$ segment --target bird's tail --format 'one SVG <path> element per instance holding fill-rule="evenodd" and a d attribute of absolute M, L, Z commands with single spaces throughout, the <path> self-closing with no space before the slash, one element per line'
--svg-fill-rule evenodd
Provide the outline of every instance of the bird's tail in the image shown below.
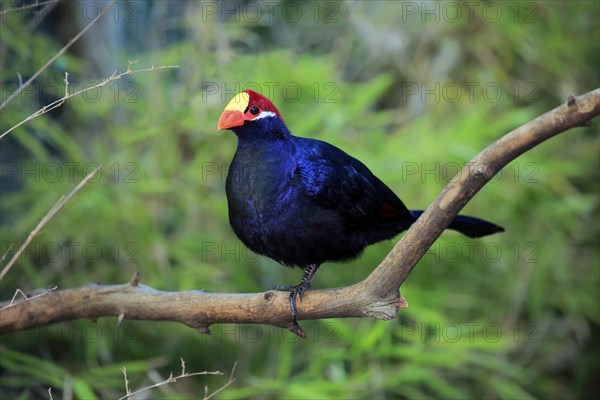
<path fill-rule="evenodd" d="M 469 216 L 457 215 L 447 228 L 457 231 L 471 238 L 476 238 L 485 236 L 504 231 L 504 228 L 482 219 Z M 411 210 L 411 213 L 415 221 L 425 210 Z"/>

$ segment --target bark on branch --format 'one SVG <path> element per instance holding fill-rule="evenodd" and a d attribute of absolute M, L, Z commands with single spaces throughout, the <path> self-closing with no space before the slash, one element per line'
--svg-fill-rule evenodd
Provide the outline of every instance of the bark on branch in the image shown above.
<path fill-rule="evenodd" d="M 368 316 L 386 320 L 394 318 L 398 309 L 407 305 L 399 293 L 399 288 L 420 259 L 467 202 L 495 175 L 509 162 L 538 144 L 573 127 L 590 126 L 592 118 L 600 115 L 600 88 L 578 97 L 570 96 L 567 102 L 505 135 L 476 156 L 440 194 L 379 265 L 366 279 L 354 285 L 340 288 L 307 291 L 298 308 L 298 320 Z M 0 303 L 0 333 L 29 329 L 59 322 L 82 318 L 94 319 L 105 316 L 118 316 L 119 320 L 126 319 L 180 322 L 207 333 L 209 326 L 216 323 L 243 323 L 268 324 L 289 329 L 300 336 L 304 336 L 304 332 L 295 328 L 291 322 L 287 292 L 268 291 L 263 293 L 245 294 L 206 293 L 201 291 L 163 292 L 140 284 L 138 275 L 129 284 L 104 286 L 93 284 L 74 289 L 52 291 L 42 296 L 12 304 Z"/>

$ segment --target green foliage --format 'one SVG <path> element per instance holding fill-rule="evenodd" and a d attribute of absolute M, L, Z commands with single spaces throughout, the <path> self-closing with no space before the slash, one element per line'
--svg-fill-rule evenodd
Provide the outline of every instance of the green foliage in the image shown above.
<path fill-rule="evenodd" d="M 273 99 L 293 133 L 329 141 L 363 161 L 412 208 L 425 208 L 470 158 L 502 135 L 564 101 L 566 97 L 598 87 L 598 4 L 541 2 L 506 3 L 502 19 L 492 23 L 479 13 L 455 21 L 412 18 L 408 9 L 381 3 L 302 3 L 303 17 L 296 25 L 280 17 L 288 2 L 276 5 L 274 23 L 206 14 L 207 10 L 184 1 L 186 16 L 178 17 L 181 40 L 134 54 L 119 43 L 122 56 L 111 58 L 106 70 L 126 70 L 128 59 L 138 60 L 134 68 L 178 64 L 181 68 L 134 75 L 103 87 L 100 98 L 76 96 L 55 112 L 30 121 L 2 140 L 3 184 L 1 207 L 2 250 L 21 243 L 51 206 L 99 163 L 103 166 L 100 176 L 84 187 L 48 225 L 0 285 L 3 300 L 10 298 L 16 288 L 75 287 L 91 282 L 122 283 L 140 270 L 143 283 L 162 290 L 202 289 L 213 292 L 254 292 L 299 280 L 300 273 L 253 254 L 238 241 L 228 224 L 224 182 L 237 143 L 232 133 L 215 131 L 218 116 L 233 94 L 246 88 L 258 89 Z M 597 129 L 579 128 L 554 138 L 509 164 L 466 208 L 464 213 L 485 217 L 507 228 L 504 234 L 475 241 L 448 231 L 437 241 L 401 289 L 410 304 L 393 322 L 359 319 L 302 322 L 310 338 L 301 340 L 275 327 L 216 325 L 210 337 L 171 323 L 125 321 L 119 328 L 114 317 L 4 335 L 0 351 L 1 395 L 24 398 L 44 396 L 50 385 L 55 396 L 70 392 L 77 398 L 114 398 L 125 394 L 121 368 L 126 366 L 132 389 L 153 384 L 156 377 L 179 371 L 179 356 L 186 360 L 187 371 L 221 370 L 226 374 L 237 360 L 236 384 L 221 393 L 219 398 L 582 398 L 592 394 L 599 363 L 598 174 L 599 169 Z M 6 76 L 30 75 L 60 49 L 59 40 L 38 30 L 30 32 L 9 18 L 1 33 Z M 394 245 L 392 241 L 371 246 L 358 261 L 323 266 L 314 282 L 316 287 L 338 287 L 362 280 Z M 107 75 L 90 73 L 92 61 L 79 54 L 60 57 L 60 68 L 45 70 L 38 81 L 60 85 L 67 70 L 74 82 L 100 81 Z M 193 398 L 226 382 L 226 377 L 193 377 L 152 393 L 155 398 Z M 2 133 L 44 105 L 44 99 L 20 98 L 2 111 Z M 336 18 L 337 23 L 323 24 L 324 14 Z M 6 169 L 9 164 L 17 167 L 17 179 Z M 476 84 L 470 97 L 468 82 Z"/>

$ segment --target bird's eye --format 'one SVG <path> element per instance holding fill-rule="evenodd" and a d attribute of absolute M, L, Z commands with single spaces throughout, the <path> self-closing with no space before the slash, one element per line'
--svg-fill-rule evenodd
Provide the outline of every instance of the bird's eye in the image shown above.
<path fill-rule="evenodd" d="M 260 114 L 259 113 L 260 111 L 258 107 L 256 106 L 252 106 L 250 109 L 250 113 L 254 115 Z"/>

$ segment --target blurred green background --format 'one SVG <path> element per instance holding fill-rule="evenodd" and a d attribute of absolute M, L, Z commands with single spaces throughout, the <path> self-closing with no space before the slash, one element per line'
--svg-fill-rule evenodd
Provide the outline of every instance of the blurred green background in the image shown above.
<path fill-rule="evenodd" d="M 128 60 L 135 61 L 134 69 L 177 64 L 179 68 L 129 76 L 66 101 L 62 107 L 29 122 L 2 139 L 1 249 L 10 256 L 51 206 L 99 163 L 103 166 L 100 176 L 81 190 L 37 237 L 0 285 L 2 300 L 10 299 L 16 289 L 73 288 L 92 282 L 125 283 L 140 270 L 143 283 L 164 291 L 202 289 L 212 292 L 255 292 L 298 281 L 302 271 L 287 269 L 246 249 L 233 234 L 228 222 L 224 182 L 237 142 L 232 132 L 216 132 L 216 121 L 229 98 L 248 87 L 271 97 L 294 134 L 327 140 L 362 160 L 412 208 L 425 208 L 470 158 L 503 134 L 565 101 L 568 94 L 581 94 L 599 86 L 599 3 L 595 1 L 458 2 L 358 1 L 266 2 L 118 1 L 107 15 L 2 111 L 1 133 L 64 93 L 64 73 L 69 72 L 70 89 L 79 90 L 127 68 Z M 484 217 L 506 227 L 506 233 L 475 241 L 450 231 L 442 235 L 401 288 L 411 307 L 400 311 L 396 320 L 340 319 L 302 322 L 309 337 L 305 341 L 277 328 L 249 325 L 215 325 L 209 337 L 176 323 L 127 321 L 118 328 L 116 317 L 77 321 L 0 337 L 0 398 L 48 398 L 48 386 L 56 398 L 117 398 L 126 394 L 121 369 L 126 366 L 131 389 L 148 386 L 180 371 L 180 356 L 185 360 L 188 372 L 221 370 L 226 376 L 197 376 L 148 392 L 144 398 L 198 398 L 223 384 L 236 361 L 236 382 L 217 396 L 222 399 L 245 398 L 589 398 L 597 395 L 600 369 L 599 170 L 598 128 L 576 128 L 537 147 L 509 165 L 469 203 L 463 213 Z M 58 51 L 108 3 L 80 1 L 55 3 L 14 11 L 23 2 L 2 2 L 1 43 L 2 101 Z M 318 288 L 348 285 L 365 278 L 396 242 L 373 244 L 358 261 L 323 266 L 313 284 Z"/>

